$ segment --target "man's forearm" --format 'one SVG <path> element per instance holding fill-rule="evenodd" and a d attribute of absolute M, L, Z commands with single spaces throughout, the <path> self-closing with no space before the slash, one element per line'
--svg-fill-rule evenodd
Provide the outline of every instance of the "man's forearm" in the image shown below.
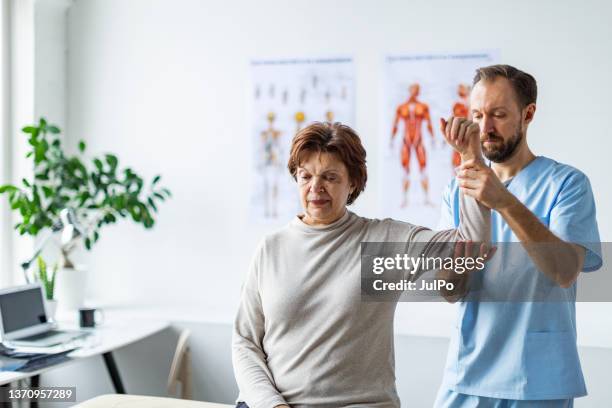
<path fill-rule="evenodd" d="M 577 245 L 565 242 L 553 234 L 546 226 L 542 224 L 536 216 L 514 196 L 509 205 L 498 210 L 502 216 L 524 247 L 538 269 L 562 287 L 568 287 L 573 283 L 579 274 L 584 257 L 584 250 Z"/>

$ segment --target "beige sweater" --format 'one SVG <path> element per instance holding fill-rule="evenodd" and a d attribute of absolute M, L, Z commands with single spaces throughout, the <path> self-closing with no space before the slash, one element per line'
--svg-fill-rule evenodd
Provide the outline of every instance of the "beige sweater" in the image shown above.
<path fill-rule="evenodd" d="M 461 197 L 460 229 L 437 232 L 391 219 L 377 220 L 360 217 L 349 211 L 339 220 L 327 226 L 317 228 L 306 225 L 297 217 L 281 230 L 266 237 L 257 250 L 243 286 L 239 309 L 235 320 L 232 345 L 234 370 L 240 393 L 237 401 L 244 401 L 252 408 L 271 408 L 282 403 L 295 407 L 400 407 L 395 385 L 393 334 L 393 320 L 396 302 L 361 302 L 360 242 L 453 242 L 461 238 L 488 242 L 490 231 L 490 211 L 470 198 Z"/>

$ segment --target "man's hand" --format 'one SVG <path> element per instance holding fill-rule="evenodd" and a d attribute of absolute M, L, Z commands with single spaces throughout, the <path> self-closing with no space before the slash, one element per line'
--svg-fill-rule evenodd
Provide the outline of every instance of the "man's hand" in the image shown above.
<path fill-rule="evenodd" d="M 517 200 L 505 187 L 494 172 L 480 160 L 468 160 L 459 167 L 457 178 L 461 192 L 474 198 L 490 209 L 501 210 L 511 205 Z"/>
<path fill-rule="evenodd" d="M 463 161 L 475 159 L 481 159 L 480 130 L 477 124 L 465 118 L 453 117 L 451 116 L 448 121 L 442 118 L 440 119 L 441 130 L 447 143 L 461 155 Z"/>

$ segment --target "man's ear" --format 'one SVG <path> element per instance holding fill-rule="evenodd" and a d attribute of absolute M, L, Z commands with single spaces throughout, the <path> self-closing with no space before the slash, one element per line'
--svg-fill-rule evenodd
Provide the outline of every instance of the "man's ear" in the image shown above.
<path fill-rule="evenodd" d="M 535 114 L 536 108 L 536 107 L 535 103 L 531 103 L 524 108 L 524 116 L 525 124 L 529 124 L 533 119 Z"/>

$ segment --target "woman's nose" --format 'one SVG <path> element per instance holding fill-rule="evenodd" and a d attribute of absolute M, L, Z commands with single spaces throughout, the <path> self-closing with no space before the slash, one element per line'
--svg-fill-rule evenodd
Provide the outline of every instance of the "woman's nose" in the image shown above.
<path fill-rule="evenodd" d="M 317 193 L 323 190 L 324 190 L 323 184 L 323 180 L 319 177 L 313 177 L 311 185 L 311 191 Z"/>

